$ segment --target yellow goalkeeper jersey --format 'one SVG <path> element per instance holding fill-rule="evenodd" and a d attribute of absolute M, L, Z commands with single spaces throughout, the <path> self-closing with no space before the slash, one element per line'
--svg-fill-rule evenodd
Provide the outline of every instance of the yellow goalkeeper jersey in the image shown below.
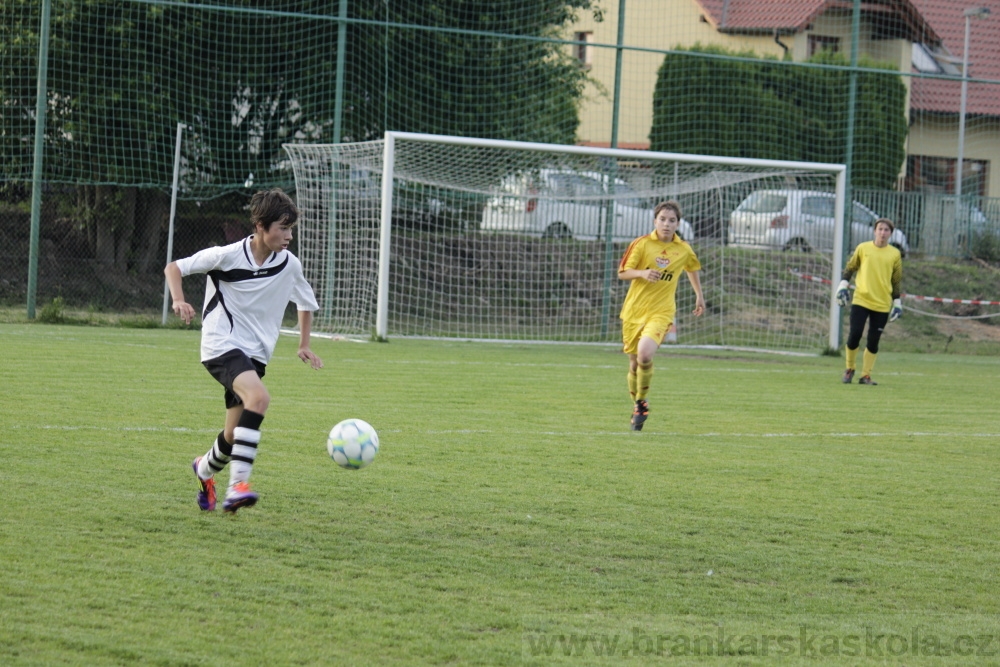
<path fill-rule="evenodd" d="M 632 280 L 620 314 L 620 319 L 629 322 L 644 322 L 652 317 L 667 316 L 672 318 L 676 310 L 675 294 L 682 271 L 698 271 L 702 266 L 690 245 L 675 234 L 671 242 L 666 243 L 659 240 L 655 230 L 648 235 L 635 239 L 629 246 L 619 263 L 619 272 L 632 269 L 658 269 L 661 273 L 661 279 L 654 283 L 640 278 Z"/>
<path fill-rule="evenodd" d="M 900 297 L 901 291 L 902 265 L 900 251 L 891 244 L 879 249 L 872 241 L 859 244 L 848 262 L 843 273 L 843 279 L 848 280 L 857 271 L 856 286 L 852 303 L 876 312 L 890 312 L 893 299 Z"/>

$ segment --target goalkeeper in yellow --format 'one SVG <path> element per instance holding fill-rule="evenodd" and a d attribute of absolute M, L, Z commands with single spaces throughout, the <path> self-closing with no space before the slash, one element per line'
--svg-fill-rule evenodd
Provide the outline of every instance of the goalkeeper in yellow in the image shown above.
<path fill-rule="evenodd" d="M 842 379 L 842 383 L 852 383 L 856 370 L 856 358 L 864 327 L 868 322 L 868 331 L 861 376 L 857 383 L 867 385 L 876 385 L 871 376 L 879 348 L 880 338 L 887 323 L 897 320 L 902 315 L 901 294 L 902 264 L 900 251 L 888 243 L 894 228 L 892 221 L 883 217 L 875 221 L 874 240 L 859 244 L 845 267 L 836 295 L 838 304 L 845 307 L 851 299 L 848 280 L 857 272 L 856 286 L 849 316 L 849 331 L 846 343 L 846 369 Z"/>
<path fill-rule="evenodd" d="M 705 308 L 699 273 L 701 266 L 693 248 L 676 233 L 681 219 L 681 212 L 678 202 L 668 201 L 657 205 L 654 210 L 654 231 L 631 242 L 619 264 L 618 279 L 631 281 L 620 315 L 624 343 L 623 350 L 629 357 L 628 388 L 635 405 L 631 421 L 632 430 L 641 431 L 649 412 L 647 397 L 653 373 L 653 357 L 671 326 L 676 310 L 675 294 L 681 273 L 685 272 L 696 294 L 695 316 L 700 316 Z"/>

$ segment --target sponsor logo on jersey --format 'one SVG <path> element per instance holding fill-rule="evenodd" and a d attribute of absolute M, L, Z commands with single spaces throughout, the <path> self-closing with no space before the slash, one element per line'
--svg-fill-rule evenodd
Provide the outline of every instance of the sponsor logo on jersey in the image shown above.
<path fill-rule="evenodd" d="M 655 261 L 658 268 L 663 269 L 669 265 L 671 260 L 667 257 L 662 256 L 658 256 Z"/>

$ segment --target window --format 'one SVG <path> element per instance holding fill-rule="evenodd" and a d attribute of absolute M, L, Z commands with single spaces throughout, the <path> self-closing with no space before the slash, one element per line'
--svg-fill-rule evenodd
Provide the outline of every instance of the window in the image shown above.
<path fill-rule="evenodd" d="M 955 188 L 955 174 L 957 158 L 911 155 L 907 159 L 907 174 L 904 188 L 908 191 L 917 191 L 933 193 L 954 194 Z M 962 189 L 963 195 L 971 195 L 986 196 L 989 162 L 984 160 L 975 160 L 963 159 Z"/>
<path fill-rule="evenodd" d="M 839 52 L 840 48 L 840 38 L 836 37 L 819 35 L 809 35 L 808 40 L 808 56 L 812 56 L 822 51 L 829 51 L 835 53 Z"/>
<path fill-rule="evenodd" d="M 551 191 L 556 197 L 572 199 L 578 195 L 575 186 L 575 180 L 571 174 L 552 174 L 550 178 L 551 187 Z"/>
<path fill-rule="evenodd" d="M 911 63 L 914 68 L 923 73 L 941 73 L 942 69 L 938 62 L 927 47 L 920 43 L 912 43 Z"/>
<path fill-rule="evenodd" d="M 787 203 L 787 196 L 775 193 L 756 192 L 751 194 L 739 208 L 744 211 L 752 213 L 775 213 L 783 211 Z"/>
<path fill-rule="evenodd" d="M 586 69 L 590 69 L 592 65 L 593 46 L 589 45 L 593 42 L 593 33 L 589 31 L 583 32 L 576 32 L 574 36 L 574 41 L 580 42 L 574 46 L 574 54 L 581 67 Z"/>
<path fill-rule="evenodd" d="M 866 226 L 871 226 L 876 219 L 872 213 L 856 202 L 853 202 L 853 222 L 862 224 Z"/>
<path fill-rule="evenodd" d="M 575 180 L 576 197 L 601 198 L 604 194 L 604 189 L 600 180 L 585 176 L 577 176 Z"/>
<path fill-rule="evenodd" d="M 614 187 L 615 193 L 615 199 L 622 205 L 640 208 L 651 208 L 650 203 L 637 196 L 632 188 L 624 182 L 616 179 Z"/>
<path fill-rule="evenodd" d="M 835 201 L 833 197 L 805 197 L 802 202 L 801 207 L 801 213 L 805 215 L 811 215 L 830 218 L 834 217 L 834 211 Z"/>

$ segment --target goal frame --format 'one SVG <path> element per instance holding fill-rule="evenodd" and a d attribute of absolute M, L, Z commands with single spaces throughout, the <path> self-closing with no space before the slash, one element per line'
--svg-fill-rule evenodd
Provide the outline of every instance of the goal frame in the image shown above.
<path fill-rule="evenodd" d="M 389 280 L 392 230 L 393 186 L 396 142 L 400 140 L 436 144 L 489 147 L 560 154 L 573 154 L 625 159 L 649 159 L 687 163 L 710 163 L 726 166 L 739 166 L 812 171 L 835 175 L 835 221 L 829 313 L 829 347 L 832 351 L 840 348 L 840 308 L 835 299 L 836 286 L 843 269 L 844 237 L 846 202 L 846 164 L 821 163 L 750 158 L 744 158 L 610 148 L 552 144 L 393 131 L 387 131 L 384 135 L 378 265 L 375 338 L 379 340 L 388 340 L 389 301 Z"/>

